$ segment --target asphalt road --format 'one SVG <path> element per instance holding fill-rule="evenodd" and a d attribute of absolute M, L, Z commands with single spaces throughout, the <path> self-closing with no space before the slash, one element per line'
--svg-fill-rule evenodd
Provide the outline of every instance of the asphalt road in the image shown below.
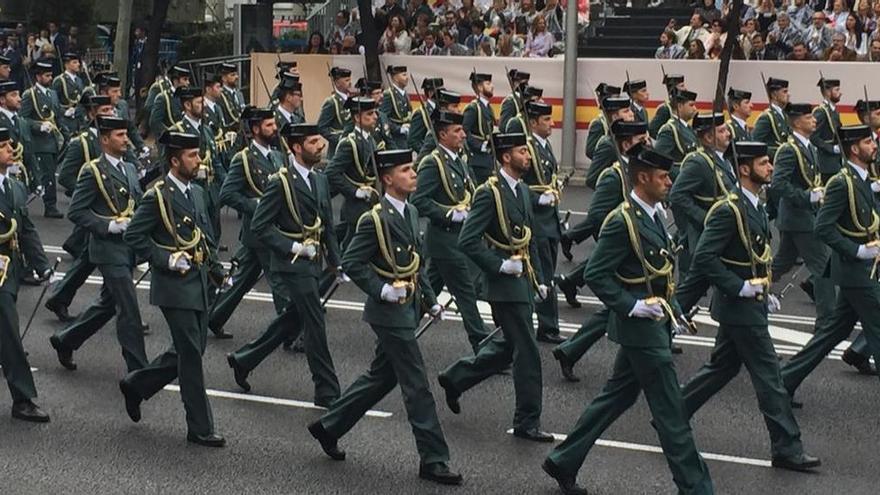
<path fill-rule="evenodd" d="M 495 376 L 462 396 L 462 415 L 452 415 L 445 406 L 435 375 L 469 350 L 464 331 L 456 318 L 438 323 L 420 340 L 452 457 L 451 466 L 466 477 L 461 488 L 442 487 L 417 479 L 418 459 L 399 392 L 392 392 L 339 443 L 349 453 L 345 463 L 328 460 L 305 429 L 321 412 L 312 405 L 312 384 L 304 356 L 278 350 L 251 374 L 252 393 L 240 394 L 224 356 L 260 334 L 273 316 L 267 288 L 262 281 L 234 314 L 226 327 L 236 338 L 222 341 L 210 338 L 205 357 L 205 373 L 217 428 L 229 441 L 225 449 L 212 449 L 186 444 L 183 407 L 175 390 L 163 391 L 142 406 L 143 420 L 136 425 L 128 419 L 117 383 L 125 370 L 112 322 L 74 354 L 80 369 L 71 373 L 59 365 L 47 338 L 63 325 L 41 307 L 25 342 L 39 392 L 38 403 L 53 416 L 50 424 L 29 424 L 5 416 L 0 419 L 0 493 L 21 493 L 297 493 L 301 494 L 370 493 L 510 493 L 553 494 L 557 487 L 539 468 L 549 446 L 521 441 L 508 434 L 513 412 L 513 386 L 510 376 Z M 839 351 L 826 360 L 801 388 L 798 396 L 807 406 L 796 414 L 807 450 L 823 459 L 823 467 L 814 474 L 798 474 L 769 468 L 769 439 L 748 378 L 744 372 L 700 411 L 692 422 L 698 447 L 705 454 L 718 494 L 876 494 L 879 478 L 876 467 L 880 422 L 877 418 L 877 378 L 861 377 L 839 360 Z M 603 441 L 589 455 L 578 479 L 595 494 L 670 494 L 676 492 L 642 399 L 604 434 Z M 583 381 L 574 384 L 563 382 L 549 345 L 540 344 L 544 370 L 543 429 L 564 436 L 587 404 L 600 390 L 611 369 L 617 346 L 603 339 L 575 369 Z M 350 384 L 371 360 L 375 337 L 359 316 L 364 295 L 350 283 L 338 291 L 327 313 L 328 342 L 343 388 Z M 780 355 L 790 355 L 809 337 L 814 309 L 797 287 L 784 300 L 783 314 L 773 318 L 773 333 Z M 716 327 L 701 324 L 699 336 L 680 339 L 685 354 L 675 358 L 680 381 L 685 381 L 708 359 Z M 71 261 L 59 248 L 71 228 L 67 220 L 45 220 L 38 200 L 30 208 L 50 257 L 61 256 L 63 272 Z M 149 306 L 146 286 L 138 292 L 143 318 L 154 330 L 146 339 L 149 357 L 161 352 L 170 340 L 159 309 Z M 599 306 L 587 289 L 583 290 L 584 308 L 575 310 L 560 302 L 563 332 L 570 333 Z M 97 296 L 100 280 L 95 278 L 79 291 L 70 312 L 79 313 Z M 39 295 L 39 288 L 25 286 L 18 297 L 23 326 Z M 585 211 L 588 194 L 584 188 L 568 188 L 562 207 Z M 225 212 L 223 241 L 234 248 L 239 223 L 232 212 Z M 591 240 L 575 249 L 576 258 L 585 256 L 593 244 Z M 559 272 L 572 267 L 561 257 Z M 0 403 L 9 407 L 7 394 Z"/>

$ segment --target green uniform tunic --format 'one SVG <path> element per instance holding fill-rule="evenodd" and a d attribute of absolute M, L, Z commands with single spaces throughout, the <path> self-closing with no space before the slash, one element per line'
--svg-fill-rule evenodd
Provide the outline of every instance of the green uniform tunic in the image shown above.
<path fill-rule="evenodd" d="M 771 157 L 774 157 L 778 148 L 787 141 L 792 132 L 787 119 L 781 108 L 772 105 L 765 110 L 761 114 L 756 121 L 752 133 L 752 137 L 757 141 L 763 142 L 768 145 L 768 150 Z"/>
<path fill-rule="evenodd" d="M 358 220 L 363 213 L 369 210 L 377 199 L 375 190 L 371 191 L 371 195 L 365 199 L 357 198 L 357 190 L 362 187 L 374 188 L 376 179 L 374 172 L 373 154 L 379 148 L 372 135 L 365 135 L 364 131 L 358 128 L 340 140 L 332 159 L 327 167 L 326 172 L 331 188 L 331 195 L 341 194 L 344 199 L 340 214 L 340 224 L 338 232 L 342 234 L 342 244 L 343 250 L 353 236 Z"/>
<path fill-rule="evenodd" d="M 325 99 L 321 107 L 317 124 L 321 135 L 328 141 L 327 154 L 327 161 L 331 161 L 336 151 L 337 146 L 340 139 L 345 136 L 346 130 L 352 123 L 352 117 L 350 111 L 345 108 L 346 97 L 335 91 Z"/>
<path fill-rule="evenodd" d="M 44 187 L 43 200 L 44 206 L 48 211 L 56 208 L 57 201 L 56 182 L 55 178 L 58 155 L 64 144 L 64 137 L 59 126 L 58 116 L 64 114 L 55 92 L 51 89 L 36 85 L 22 93 L 20 117 L 24 119 L 29 128 L 32 139 L 33 151 L 36 162 L 36 171 L 32 175 L 37 178 L 37 182 Z M 44 132 L 40 129 L 44 122 L 49 122 L 51 127 L 50 131 Z"/>
<path fill-rule="evenodd" d="M 81 99 L 86 86 L 82 79 L 77 75 L 71 75 L 65 71 L 55 77 L 52 84 L 52 88 L 58 97 L 61 108 L 61 113 L 57 115 L 57 120 L 67 136 L 76 135 L 82 128 L 83 122 L 77 118 L 76 111 Z M 74 108 L 74 115 L 70 117 L 65 116 L 65 111 L 70 108 Z"/>
<path fill-rule="evenodd" d="M 408 149 L 408 134 L 411 130 L 410 125 L 412 118 L 412 109 L 408 94 L 393 85 L 384 91 L 381 105 L 378 111 L 385 117 L 388 127 L 386 142 L 386 149 Z"/>
<path fill-rule="evenodd" d="M 467 136 L 466 147 L 470 158 L 468 164 L 475 179 L 479 185 L 493 175 L 495 165 L 492 150 L 491 136 L 495 128 L 495 119 L 494 112 L 489 103 L 478 97 L 469 103 L 463 112 L 463 126 Z"/>
<path fill-rule="evenodd" d="M 842 157 L 836 138 L 837 132 L 841 125 L 840 116 L 836 107 L 830 102 L 826 100 L 814 109 L 813 114 L 816 120 L 816 129 L 810 137 L 811 143 L 816 147 L 817 166 L 825 183 L 840 170 Z"/>
<path fill-rule="evenodd" d="M 653 147 L 657 151 L 673 158 L 675 165 L 671 173 L 674 181 L 678 174 L 680 165 L 686 155 L 695 150 L 698 145 L 698 139 L 692 128 L 680 118 L 673 116 L 659 130 Z"/>
<path fill-rule="evenodd" d="M 594 152 L 599 141 L 602 137 L 608 135 L 609 127 L 608 121 L 604 114 L 601 114 L 592 120 L 589 125 L 588 130 L 585 147 L 585 155 L 592 160 Z"/>
<path fill-rule="evenodd" d="M 656 108 L 654 116 L 650 120 L 648 127 L 649 136 L 653 139 L 656 139 L 661 127 L 672 117 L 669 100 L 667 100 Z"/>

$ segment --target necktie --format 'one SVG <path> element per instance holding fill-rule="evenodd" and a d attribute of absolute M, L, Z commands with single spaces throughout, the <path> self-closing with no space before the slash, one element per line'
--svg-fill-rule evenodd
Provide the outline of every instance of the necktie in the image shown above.
<path fill-rule="evenodd" d="M 655 224 L 659 230 L 659 231 L 665 235 L 665 227 L 662 220 L 661 215 L 659 212 L 655 211 L 653 218 Z"/>

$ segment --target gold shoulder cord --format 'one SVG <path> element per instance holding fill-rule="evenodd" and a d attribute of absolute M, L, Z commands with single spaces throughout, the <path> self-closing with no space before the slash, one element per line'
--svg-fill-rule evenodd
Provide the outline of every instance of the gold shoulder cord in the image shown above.
<path fill-rule="evenodd" d="M 226 108 L 227 112 L 229 112 L 230 116 L 233 120 L 239 120 L 238 113 L 233 110 L 226 94 L 226 91 L 221 90 L 220 94 L 223 100 L 224 105 Z M 170 113 L 170 107 L 169 109 L 169 115 Z"/>
<path fill-rule="evenodd" d="M 813 191 L 823 189 L 821 175 L 817 173 L 808 174 L 804 157 L 799 147 L 795 141 L 795 137 L 789 137 L 787 142 L 792 148 L 798 161 L 799 170 L 803 179 Z"/>
<path fill-rule="evenodd" d="M 405 123 L 405 118 L 401 116 L 397 104 L 397 100 L 394 94 L 396 90 L 392 87 L 389 87 L 387 91 L 388 91 L 391 101 L 391 105 L 395 115 L 400 122 L 398 123 Z"/>
<path fill-rule="evenodd" d="M 79 137 L 80 142 L 83 149 L 83 153 L 84 163 L 88 163 L 92 160 L 90 155 L 88 143 L 87 138 L 87 133 L 90 131 L 86 131 L 81 133 Z"/>
<path fill-rule="evenodd" d="M 675 291 L 675 285 L 673 273 L 674 267 L 668 256 L 664 256 L 664 264 L 660 267 L 656 267 L 645 257 L 641 247 L 641 240 L 634 224 L 635 220 L 632 217 L 631 208 L 626 201 L 605 218 L 603 224 L 603 228 L 608 221 L 612 218 L 614 212 L 619 212 L 626 226 L 631 247 L 636 255 L 644 258 L 644 266 L 648 273 L 648 278 L 650 281 L 662 277 L 666 278 L 666 295 L 665 300 L 671 300 Z M 625 277 L 616 272 L 617 278 L 623 282 L 630 285 L 645 284 L 647 281 L 645 276 L 637 277 Z"/>
<path fill-rule="evenodd" d="M 538 184 L 528 186 L 531 191 L 542 194 L 546 192 L 552 192 L 556 199 L 556 205 L 561 201 L 561 191 L 557 188 L 558 180 L 556 172 L 552 174 L 549 184 L 545 181 L 544 170 L 539 154 L 535 148 L 533 140 L 529 139 L 527 142 L 527 147 L 532 158 L 533 167 Z"/>
<path fill-rule="evenodd" d="M 378 198 L 382 197 L 371 184 L 377 179 L 365 170 L 359 156 L 355 134 L 355 130 L 346 137 L 351 146 L 353 162 L 356 171 L 359 175 L 358 179 L 353 179 L 347 174 L 343 173 L 343 176 L 353 185 L 359 188 L 365 188 L 370 190 Z"/>
<path fill-rule="evenodd" d="M 36 96 L 36 91 L 35 86 L 29 89 L 31 98 L 34 108 L 34 110 L 40 121 L 49 123 L 52 132 L 60 135 L 60 131 L 55 123 L 55 118 L 54 111 L 50 110 L 48 115 L 44 116 L 41 111 L 38 104 Z"/>
<path fill-rule="evenodd" d="M 474 104 L 477 111 L 477 117 L 478 129 L 480 134 L 480 138 L 482 138 L 486 142 L 487 136 L 483 128 L 483 124 L 482 111 L 480 103 L 479 98 L 473 101 L 472 104 Z M 490 139 L 492 137 L 488 137 Z"/>
<path fill-rule="evenodd" d="M 449 217 L 455 211 L 464 211 L 470 207 L 472 196 L 472 184 L 467 176 L 462 178 L 466 186 L 464 193 L 460 199 L 452 189 L 445 161 L 440 150 L 435 149 L 431 154 L 437 164 L 439 174 L 444 192 L 449 200 L 454 204 L 450 205 L 431 200 L 438 206 L 448 209 L 446 216 Z"/>
<path fill-rule="evenodd" d="M 248 149 L 246 148 L 238 152 L 242 158 L 242 166 L 246 181 L 251 189 L 256 195 L 258 198 L 263 196 L 263 192 L 255 183 L 251 174 L 250 165 L 248 157 Z"/>
<path fill-rule="evenodd" d="M 683 155 L 685 154 L 685 149 L 681 142 L 679 134 L 675 120 L 671 117 L 661 128 L 658 133 L 663 131 L 663 127 L 669 126 L 672 133 L 674 142 L 678 151 Z"/>
<path fill-rule="evenodd" d="M 512 259 L 520 259 L 523 263 L 524 270 L 532 286 L 537 290 L 539 286 L 530 258 L 529 245 L 532 235 L 530 227 L 522 225 L 523 233 L 522 237 L 517 238 L 508 229 L 508 217 L 504 208 L 503 201 L 499 188 L 497 176 L 492 176 L 483 183 L 479 188 L 487 188 L 493 196 L 498 224 L 506 241 L 497 240 L 487 232 L 483 235 L 493 247 L 510 253 Z"/>
<path fill-rule="evenodd" d="M 410 251 L 412 259 L 410 263 L 404 266 L 396 265 L 396 258 L 392 256 L 393 250 L 391 239 L 386 239 L 384 233 L 381 216 L 382 205 L 380 203 L 373 206 L 369 212 L 364 214 L 364 216 L 369 215 L 374 224 L 378 246 L 381 255 L 389 267 L 396 267 L 393 271 L 384 270 L 371 262 L 369 266 L 380 276 L 393 281 L 395 285 L 401 285 L 407 287 L 408 296 L 400 302 L 403 303 L 410 299 L 415 292 L 415 288 L 418 283 L 418 278 L 420 263 L 420 254 L 414 250 Z"/>
<path fill-rule="evenodd" d="M 199 246 L 203 239 L 201 229 L 193 222 L 192 226 L 193 228 L 192 238 L 187 240 L 180 236 L 172 224 L 174 222 L 173 211 L 169 212 L 166 208 L 165 199 L 161 190 L 165 181 L 159 181 L 153 186 L 153 190 L 156 196 L 161 220 L 166 230 L 175 240 L 175 246 L 169 246 L 158 243 L 154 240 L 155 244 L 162 249 L 172 252 L 186 252 L 194 249 L 193 261 L 197 264 L 201 264 L 204 260 L 204 250 Z M 184 224 L 190 217 L 184 217 Z"/>
<path fill-rule="evenodd" d="M 296 240 L 303 240 L 307 244 L 319 244 L 322 230 L 322 220 L 320 215 L 316 215 L 313 225 L 305 225 L 303 220 L 294 202 L 294 194 L 293 187 L 288 178 L 288 168 L 281 168 L 277 174 L 282 184 L 282 189 L 284 193 L 288 211 L 296 224 L 301 228 L 302 232 L 288 232 L 276 227 L 281 234 L 288 238 Z"/>
<path fill-rule="evenodd" d="M 756 253 L 753 248 L 753 244 L 746 235 L 744 222 L 748 220 L 743 219 L 741 211 L 737 204 L 738 197 L 734 192 L 725 198 L 717 202 L 712 206 L 707 214 L 705 223 L 704 225 L 708 224 L 710 217 L 721 207 L 726 206 L 730 208 L 734 215 L 738 234 L 741 242 L 748 254 L 755 263 L 766 267 L 766 277 L 762 277 L 768 280 L 772 279 L 770 268 L 770 264 L 772 260 L 772 251 L 768 242 L 763 243 L 764 248 L 761 254 Z M 740 261 L 731 259 L 724 257 L 719 257 L 723 262 L 732 265 L 744 267 L 752 267 L 752 261 Z"/>
<path fill-rule="evenodd" d="M 871 212 L 871 224 L 865 227 L 857 214 L 856 195 L 853 182 L 853 177 L 851 173 L 847 168 L 843 168 L 838 174 L 834 176 L 831 180 L 844 180 L 847 189 L 848 203 L 851 221 L 857 230 L 853 231 L 843 228 L 838 222 L 837 229 L 845 235 L 856 238 L 864 238 L 869 241 L 869 234 L 874 234 L 880 230 L 880 218 L 872 207 Z"/>
<path fill-rule="evenodd" d="M 75 107 L 80 101 L 75 101 L 69 96 L 69 92 L 67 84 L 63 73 L 56 78 L 60 78 L 61 83 L 63 92 L 66 99 L 68 103 L 67 108 L 71 107 Z"/>
<path fill-rule="evenodd" d="M 721 194 L 718 196 L 703 196 L 694 194 L 693 197 L 698 200 L 707 203 L 712 204 L 727 197 L 729 193 L 724 184 L 722 172 L 705 150 L 701 149 L 689 153 L 682 161 L 682 166 L 690 157 L 699 156 L 704 160 L 706 165 L 714 176 L 716 183 Z"/>
<path fill-rule="evenodd" d="M 110 196 L 106 188 L 103 175 L 97 165 L 98 159 L 94 159 L 84 165 L 91 170 L 97 186 L 105 203 L 113 214 L 111 217 L 95 214 L 99 218 L 111 220 L 119 220 L 131 218 L 133 214 L 135 203 L 133 199 L 129 196 L 126 207 L 120 211 L 118 207 Z"/>

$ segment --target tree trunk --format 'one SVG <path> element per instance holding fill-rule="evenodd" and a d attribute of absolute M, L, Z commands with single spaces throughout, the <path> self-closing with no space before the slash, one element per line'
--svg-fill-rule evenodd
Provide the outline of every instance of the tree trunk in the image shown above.
<path fill-rule="evenodd" d="M 148 89 L 158 74 L 158 64 L 160 41 L 163 27 L 165 23 L 171 0 L 154 0 L 152 13 L 146 33 L 147 37 L 144 49 L 141 71 L 141 76 L 136 89 L 136 106 L 138 109 L 139 121 L 142 114 L 142 109 L 143 101 L 146 97 Z"/>
<path fill-rule="evenodd" d="M 131 24 L 133 0 L 119 0 L 118 5 L 118 15 L 116 33 L 114 43 L 114 58 L 113 62 L 114 66 L 119 69 L 119 76 L 122 82 L 122 88 L 128 88 L 129 65 L 130 43 L 130 28 Z M 130 75 L 134 76 L 134 70 L 132 70 Z"/>
<path fill-rule="evenodd" d="M 368 0 L 358 0 L 357 3 L 359 11 L 359 16 L 362 29 L 366 68 L 369 80 L 378 81 L 382 81 L 382 72 L 379 60 L 378 49 L 378 34 L 372 11 L 372 3 Z"/>

